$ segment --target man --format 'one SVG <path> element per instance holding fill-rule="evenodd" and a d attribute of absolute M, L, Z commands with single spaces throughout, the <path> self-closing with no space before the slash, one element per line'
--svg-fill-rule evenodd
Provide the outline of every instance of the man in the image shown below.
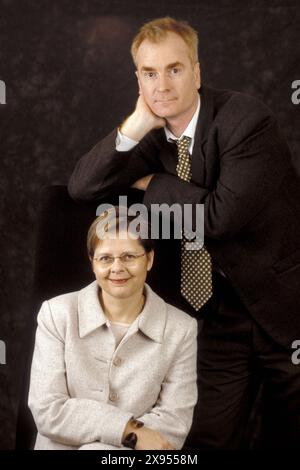
<path fill-rule="evenodd" d="M 271 427 L 265 429 L 270 445 L 293 449 L 300 441 L 300 369 L 291 362 L 293 340 L 300 339 L 300 188 L 299 179 L 292 168 L 289 151 L 280 133 L 274 116 L 261 102 L 244 94 L 202 86 L 197 53 L 197 33 L 188 25 L 168 17 L 155 20 L 143 26 L 133 41 L 132 51 L 139 87 L 139 97 L 134 111 L 125 121 L 78 162 L 69 184 L 70 195 L 75 199 L 92 200 L 120 191 L 130 186 L 144 190 L 144 204 L 205 204 L 205 247 L 201 252 L 212 258 L 212 296 L 202 308 L 195 307 L 194 313 L 204 318 L 199 337 L 199 396 L 191 443 L 199 449 L 243 448 L 251 407 L 260 382 L 264 381 L 264 411 L 273 418 Z M 196 291 L 196 297 L 203 295 L 203 284 Z M 191 278 L 190 267 L 186 267 L 185 276 Z M 196 271 L 201 263 L 195 261 L 192 268 Z M 183 267 L 185 256 L 181 250 L 181 262 Z"/>

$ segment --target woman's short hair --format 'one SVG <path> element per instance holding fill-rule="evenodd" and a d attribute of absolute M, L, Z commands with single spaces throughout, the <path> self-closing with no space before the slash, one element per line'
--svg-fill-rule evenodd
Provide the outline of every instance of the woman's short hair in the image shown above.
<path fill-rule="evenodd" d="M 140 215 L 136 216 L 128 215 L 128 211 L 127 207 L 112 206 L 113 207 L 102 212 L 93 222 L 88 230 L 87 239 L 87 248 L 89 259 L 93 258 L 96 247 L 100 240 L 104 238 L 107 234 L 111 233 L 113 236 L 121 231 L 126 230 L 134 236 L 147 253 L 153 250 L 155 246 L 153 239 L 149 238 L 150 228 L 148 221 Z"/>
<path fill-rule="evenodd" d="M 157 43 L 163 40 L 169 32 L 173 32 L 181 37 L 187 45 L 190 59 L 193 65 L 198 62 L 198 33 L 185 21 L 180 21 L 168 16 L 162 18 L 158 18 L 144 24 L 134 38 L 131 47 L 131 54 L 136 67 L 137 65 L 136 57 L 137 55 L 138 49 L 143 41 L 147 39 L 151 42 Z"/>

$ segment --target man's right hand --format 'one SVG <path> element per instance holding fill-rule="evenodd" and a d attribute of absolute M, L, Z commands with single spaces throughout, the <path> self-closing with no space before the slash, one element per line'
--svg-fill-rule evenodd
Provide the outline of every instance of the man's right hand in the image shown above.
<path fill-rule="evenodd" d="M 153 129 L 163 127 L 166 125 L 166 121 L 153 113 L 150 108 L 146 103 L 141 93 L 140 95 L 134 111 L 123 123 L 120 128 L 120 132 L 124 135 L 136 141 L 140 141 L 145 135 Z"/>

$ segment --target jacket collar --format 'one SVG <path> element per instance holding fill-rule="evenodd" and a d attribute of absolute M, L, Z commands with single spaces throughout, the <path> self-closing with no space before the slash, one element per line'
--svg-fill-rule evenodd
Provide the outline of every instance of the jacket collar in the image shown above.
<path fill-rule="evenodd" d="M 131 333 L 133 333 L 139 330 L 144 334 L 154 341 L 161 343 L 163 339 L 167 315 L 165 302 L 151 289 L 149 285 L 145 284 L 145 291 L 146 301 L 143 309 Z M 98 299 L 98 286 L 97 281 L 96 280 L 78 292 L 78 314 L 79 336 L 83 338 L 98 328 L 109 324 Z"/>
<path fill-rule="evenodd" d="M 78 292 L 78 314 L 79 336 L 82 338 L 86 336 L 96 329 L 106 324 L 107 324 L 107 319 L 104 313 L 98 298 L 98 285 L 97 281 L 96 280 Z"/>

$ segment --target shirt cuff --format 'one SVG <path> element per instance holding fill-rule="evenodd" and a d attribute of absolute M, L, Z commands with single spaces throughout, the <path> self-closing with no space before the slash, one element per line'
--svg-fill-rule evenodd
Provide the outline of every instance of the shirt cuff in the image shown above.
<path fill-rule="evenodd" d="M 120 152 L 124 152 L 132 150 L 139 142 L 132 139 L 128 137 L 121 133 L 119 129 L 118 128 L 118 132 L 116 140 L 116 150 Z"/>

